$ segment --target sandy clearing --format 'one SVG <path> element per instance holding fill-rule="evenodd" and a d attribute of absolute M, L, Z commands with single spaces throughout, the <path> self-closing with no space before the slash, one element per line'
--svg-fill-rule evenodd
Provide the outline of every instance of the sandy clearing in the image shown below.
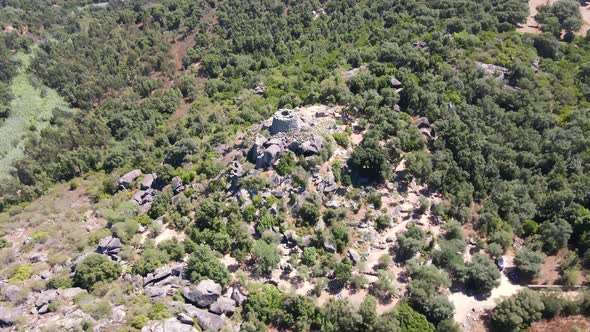
<path fill-rule="evenodd" d="M 525 24 L 516 29 L 517 31 L 525 33 L 541 33 L 540 29 L 539 24 L 533 17 L 538 13 L 537 8 L 542 5 L 550 5 L 558 0 L 530 0 L 529 3 L 529 16 L 528 16 Z M 585 36 L 587 32 L 590 28 L 590 4 L 586 4 L 585 6 L 580 6 L 580 10 L 584 22 L 582 28 L 575 35 Z"/>
<path fill-rule="evenodd" d="M 502 273 L 499 286 L 491 291 L 491 295 L 485 299 L 479 299 L 473 296 L 470 296 L 460 292 L 453 293 L 449 295 L 449 301 L 455 305 L 455 313 L 454 318 L 456 322 L 458 322 L 465 331 L 471 331 L 471 327 L 474 321 L 478 320 L 480 315 L 486 310 L 493 309 L 502 298 L 509 297 L 523 289 L 523 286 L 512 284 L 504 273 Z M 513 267 L 513 257 L 508 255 L 503 256 L 506 268 Z"/>

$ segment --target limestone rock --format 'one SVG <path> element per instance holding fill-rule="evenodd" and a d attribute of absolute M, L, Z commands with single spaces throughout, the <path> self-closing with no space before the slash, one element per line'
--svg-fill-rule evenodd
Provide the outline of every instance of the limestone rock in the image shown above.
<path fill-rule="evenodd" d="M 266 138 L 264 136 L 257 134 L 255 140 L 255 142 L 252 147 L 249 153 L 249 160 L 255 164 L 259 156 L 263 154 L 264 148 L 264 143 L 266 142 Z"/>
<path fill-rule="evenodd" d="M 124 306 L 118 306 L 113 309 L 112 316 L 113 321 L 117 322 L 121 322 L 125 319 L 126 315 L 125 309 Z"/>
<path fill-rule="evenodd" d="M 58 289 L 57 292 L 62 299 L 66 300 L 70 300 L 77 296 L 78 295 L 84 293 L 86 293 L 86 290 L 79 287 L 72 287 L 70 288 Z"/>
<path fill-rule="evenodd" d="M 192 318 L 188 315 L 184 313 L 179 313 L 181 314 L 178 314 L 177 318 L 180 322 L 184 324 L 193 325 L 194 322 Z"/>
<path fill-rule="evenodd" d="M 264 150 L 262 154 L 257 157 L 256 162 L 256 168 L 265 168 L 274 165 L 278 160 L 282 150 L 279 145 L 271 145 Z"/>
<path fill-rule="evenodd" d="M 169 266 L 165 266 L 157 269 L 152 273 L 148 274 L 144 279 L 144 286 L 160 281 L 172 275 L 172 268 L 168 267 Z"/>
<path fill-rule="evenodd" d="M 323 245 L 325 250 L 330 253 L 335 253 L 337 250 L 335 245 L 331 243 L 326 241 Z"/>
<path fill-rule="evenodd" d="M 19 299 L 23 298 L 23 294 L 22 296 L 21 293 L 22 289 L 17 285 L 8 285 L 2 292 L 2 294 L 5 300 L 12 303 L 16 303 Z"/>

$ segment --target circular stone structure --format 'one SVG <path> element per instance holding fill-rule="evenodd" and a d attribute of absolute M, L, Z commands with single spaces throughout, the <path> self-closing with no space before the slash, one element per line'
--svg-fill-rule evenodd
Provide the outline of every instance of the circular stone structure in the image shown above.
<path fill-rule="evenodd" d="M 272 124 L 270 128 L 270 131 L 272 135 L 283 132 L 283 133 L 300 130 L 300 120 L 293 110 L 289 109 L 279 109 L 273 116 Z"/>

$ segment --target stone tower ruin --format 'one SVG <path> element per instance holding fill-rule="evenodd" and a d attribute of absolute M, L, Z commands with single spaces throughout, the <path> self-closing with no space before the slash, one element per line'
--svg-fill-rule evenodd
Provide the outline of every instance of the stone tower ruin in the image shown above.
<path fill-rule="evenodd" d="M 280 109 L 273 115 L 272 124 L 270 130 L 272 135 L 283 132 L 283 133 L 300 130 L 301 126 L 300 120 L 293 110 L 289 109 Z"/>

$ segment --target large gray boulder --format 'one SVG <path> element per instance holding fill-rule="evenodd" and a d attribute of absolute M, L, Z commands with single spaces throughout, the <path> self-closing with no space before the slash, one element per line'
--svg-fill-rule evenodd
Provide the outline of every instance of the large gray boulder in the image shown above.
<path fill-rule="evenodd" d="M 2 295 L 4 299 L 5 300 L 13 304 L 20 300 L 24 298 L 24 296 L 21 288 L 17 285 L 8 285 L 7 287 L 2 290 Z"/>
<path fill-rule="evenodd" d="M 278 160 L 282 151 L 281 147 L 278 145 L 271 145 L 264 150 L 262 154 L 257 157 L 256 162 L 256 168 L 260 169 L 261 168 L 265 168 L 274 165 Z"/>
<path fill-rule="evenodd" d="M 354 249 L 350 248 L 348 250 L 348 255 L 349 257 L 355 264 L 360 262 L 361 258 L 360 254 Z"/>
<path fill-rule="evenodd" d="M 234 288 L 231 295 L 231 299 L 235 301 L 235 302 L 238 306 L 242 306 L 245 302 L 247 299 L 247 298 L 237 287 L 235 288 Z"/>
<path fill-rule="evenodd" d="M 153 174 L 146 174 L 142 180 L 140 189 L 145 191 L 153 187 L 154 183 L 157 178 L 156 175 L 152 173 Z"/>
<path fill-rule="evenodd" d="M 144 293 L 151 298 L 157 298 L 162 297 L 167 295 L 168 291 L 171 288 L 168 286 L 161 287 L 155 286 L 149 286 L 144 288 Z"/>
<path fill-rule="evenodd" d="M 136 169 L 125 174 L 118 179 L 118 184 L 120 189 L 127 189 L 129 188 L 131 183 L 137 179 L 142 173 L 140 170 Z"/>
<path fill-rule="evenodd" d="M 110 255 L 114 255 L 119 253 L 121 249 L 122 245 L 120 239 L 111 236 L 110 236 L 100 239 L 96 250 L 98 253 Z"/>
<path fill-rule="evenodd" d="M 220 296 L 222 291 L 222 287 L 218 284 L 211 280 L 203 280 L 196 286 L 184 287 L 182 291 L 182 295 L 189 301 L 195 304 L 200 307 L 206 307 L 215 302 Z"/>
<path fill-rule="evenodd" d="M 264 136 L 257 134 L 255 140 L 255 141 L 249 153 L 249 160 L 254 163 L 256 163 L 259 156 L 261 156 L 264 150 L 264 145 L 267 140 Z"/>
<path fill-rule="evenodd" d="M 187 306 L 185 309 L 189 316 L 196 319 L 200 327 L 204 330 L 219 331 L 223 324 L 223 317 L 209 312 L 207 310 L 201 309 L 191 306 Z"/>
<path fill-rule="evenodd" d="M 297 146 L 296 145 L 295 152 L 297 153 L 306 156 L 319 155 L 324 145 L 324 140 L 321 136 L 314 134 L 308 139 L 310 140 L 305 141 Z"/>
<path fill-rule="evenodd" d="M 172 268 L 167 266 L 165 266 L 157 269 L 152 273 L 148 274 L 144 279 L 144 287 L 150 284 L 158 282 L 170 276 L 172 276 Z"/>
<path fill-rule="evenodd" d="M 234 313 L 236 309 L 235 305 L 235 301 L 227 297 L 220 297 L 210 306 L 209 310 L 214 313 L 219 315 L 224 314 L 230 316 Z"/>
<path fill-rule="evenodd" d="M 183 323 L 174 318 L 169 318 L 161 320 L 153 321 L 149 321 L 141 330 L 141 332 L 198 332 L 198 330 L 192 326 Z"/>
<path fill-rule="evenodd" d="M 0 328 L 7 328 L 14 325 L 17 321 L 22 315 L 21 309 L 17 308 L 12 308 L 0 307 Z"/>
<path fill-rule="evenodd" d="M 171 188 L 175 195 L 176 194 L 177 194 L 184 190 L 184 188 L 182 180 L 180 177 L 176 176 L 177 177 L 172 178 L 170 185 L 171 185 Z"/>

